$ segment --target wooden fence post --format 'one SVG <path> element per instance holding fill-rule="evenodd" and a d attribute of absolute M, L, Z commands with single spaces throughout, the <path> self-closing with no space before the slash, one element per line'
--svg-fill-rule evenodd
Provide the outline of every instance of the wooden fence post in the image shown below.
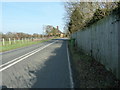
<path fill-rule="evenodd" d="M 9 44 L 11 44 L 11 39 L 9 37 Z"/>
<path fill-rule="evenodd" d="M 26 43 L 26 39 L 25 37 L 25 41 Z"/>
<path fill-rule="evenodd" d="M 2 45 L 3 43 L 3 47 L 5 45 L 5 41 L 3 37 L 2 43 L 3 41 Z"/>

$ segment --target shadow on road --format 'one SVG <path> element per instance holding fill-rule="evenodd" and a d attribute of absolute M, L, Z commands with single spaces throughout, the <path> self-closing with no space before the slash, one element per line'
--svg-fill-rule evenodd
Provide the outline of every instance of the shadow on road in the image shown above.
<path fill-rule="evenodd" d="M 58 39 L 51 39 L 54 40 L 58 40 L 67 41 L 69 39 L 67 38 L 60 38 Z"/>
<path fill-rule="evenodd" d="M 33 86 L 31 87 L 34 88 L 70 88 L 69 72 L 68 67 L 67 55 L 66 46 L 66 41 L 65 41 L 61 39 L 57 39 L 59 40 L 61 40 L 61 41 L 56 42 L 56 43 L 54 44 L 59 46 L 59 43 L 62 43 L 61 47 L 56 48 L 53 52 L 50 53 L 54 54 L 54 56 L 50 56 L 46 62 L 45 61 L 44 66 L 43 68 L 39 70 L 34 73 L 37 79 Z M 54 40 L 58 40 L 56 39 L 54 39 Z"/>

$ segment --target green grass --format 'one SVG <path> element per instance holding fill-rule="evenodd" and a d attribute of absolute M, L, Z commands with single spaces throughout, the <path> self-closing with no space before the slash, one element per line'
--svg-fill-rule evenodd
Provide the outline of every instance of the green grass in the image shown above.
<path fill-rule="evenodd" d="M 51 40 L 52 39 L 46 39 L 48 40 L 35 41 L 28 41 L 30 42 L 27 41 L 23 43 L 20 41 L 19 41 L 14 44 L 9 45 L 8 42 L 4 42 L 7 43 L 5 46 L 2 46 L 0 43 L 0 52 L 2 52 L 12 50 L 18 48 L 27 46 L 40 43 Z M 12 43 L 13 43 L 13 42 L 12 41 Z"/>

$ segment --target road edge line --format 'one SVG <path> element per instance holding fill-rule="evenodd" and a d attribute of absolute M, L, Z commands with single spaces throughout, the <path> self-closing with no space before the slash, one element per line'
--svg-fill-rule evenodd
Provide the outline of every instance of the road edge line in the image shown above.
<path fill-rule="evenodd" d="M 70 78 L 71 88 L 74 89 L 74 84 L 72 76 L 72 72 L 71 67 L 70 59 L 68 47 L 68 41 L 66 45 L 67 49 L 67 53 L 68 61 L 68 65 L 70 77 L 68 78 Z"/>

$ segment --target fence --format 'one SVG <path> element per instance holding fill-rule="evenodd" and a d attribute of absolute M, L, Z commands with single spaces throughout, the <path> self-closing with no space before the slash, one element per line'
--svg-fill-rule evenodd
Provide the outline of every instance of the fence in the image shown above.
<path fill-rule="evenodd" d="M 14 39 L 8 38 L 6 39 L 2 38 L 0 42 L 0 46 L 13 45 L 11 44 L 22 43 L 26 43 L 32 41 L 38 41 L 48 39 L 48 37 L 45 37 L 43 38 L 24 38 L 18 39 L 12 38 Z M 49 37 L 49 38 L 53 38 L 51 37 Z"/>
<path fill-rule="evenodd" d="M 78 48 L 82 50 L 86 53 L 92 56 L 97 60 L 103 64 L 107 69 L 113 72 L 116 76 L 116 77 L 120 79 L 120 59 L 119 61 L 120 57 L 119 53 L 120 49 L 120 40 L 119 42 L 120 36 L 120 32 L 119 28 L 120 22 L 114 22 L 116 21 L 116 17 L 113 15 L 109 15 L 111 16 L 108 16 L 101 20 L 89 27 L 85 28 L 85 30 L 80 31 L 76 32 L 71 35 L 72 38 L 75 38 L 76 42 L 76 44 L 78 47 Z"/>

